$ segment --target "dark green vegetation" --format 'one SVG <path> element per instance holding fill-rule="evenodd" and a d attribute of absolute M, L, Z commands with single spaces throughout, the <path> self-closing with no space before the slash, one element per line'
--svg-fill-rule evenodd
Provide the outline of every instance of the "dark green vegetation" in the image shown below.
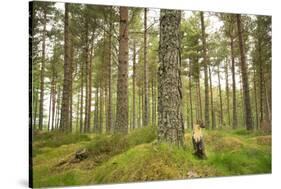
<path fill-rule="evenodd" d="M 187 178 L 238 175 L 264 173 L 271 173 L 271 136 L 256 132 L 249 135 L 247 131 L 243 129 L 235 131 L 230 130 L 208 131 L 204 133 L 206 146 L 207 160 L 201 160 L 192 155 L 192 147 L 190 131 L 186 131 L 185 140 L 185 146 L 177 149 L 172 145 L 156 143 L 156 129 L 148 126 L 147 128 L 137 129 L 128 135 L 124 136 L 118 135 L 100 135 L 90 134 L 86 136 L 82 135 L 81 136 L 68 134 L 66 137 L 73 140 L 64 140 L 65 143 L 59 142 L 56 144 L 49 139 L 50 133 L 35 134 L 35 141 L 33 145 L 33 149 L 38 152 L 34 155 L 34 187 L 73 185 L 104 183 L 114 183 L 143 181 L 173 179 L 183 179 Z M 59 166 L 61 162 L 70 160 L 74 153 L 78 150 L 86 147 L 89 151 L 89 157 L 78 163 L 67 163 Z M 62 139 L 66 136 L 62 136 L 55 139 Z M 75 137 L 81 137 L 80 141 Z"/>

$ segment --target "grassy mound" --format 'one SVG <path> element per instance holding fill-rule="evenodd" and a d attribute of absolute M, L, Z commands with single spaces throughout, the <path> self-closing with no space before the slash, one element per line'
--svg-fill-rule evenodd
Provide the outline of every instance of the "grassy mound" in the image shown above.
<path fill-rule="evenodd" d="M 143 181 L 174 179 L 181 179 L 197 177 L 205 177 L 267 173 L 271 173 L 271 136 L 251 133 L 246 135 L 244 131 L 221 130 L 215 131 L 205 131 L 204 136 L 206 151 L 208 158 L 204 160 L 197 159 L 193 154 L 191 138 L 191 132 L 186 132 L 185 139 L 186 146 L 180 148 L 166 144 L 156 144 L 156 129 L 152 127 L 137 129 L 126 136 L 116 135 L 97 135 L 83 136 L 85 140 L 76 141 L 75 136 L 72 142 L 66 140 L 64 144 L 58 141 L 58 144 L 45 143 L 51 140 L 51 136 L 45 135 L 40 139 L 35 140 L 35 150 L 41 151 L 34 158 L 34 182 L 35 187 L 54 186 L 81 185 L 100 183 L 113 183 Z M 78 150 L 85 147 L 89 152 L 89 158 L 78 163 L 72 164 L 57 168 L 57 164 L 71 156 Z M 38 145 L 45 141 L 43 145 Z"/>

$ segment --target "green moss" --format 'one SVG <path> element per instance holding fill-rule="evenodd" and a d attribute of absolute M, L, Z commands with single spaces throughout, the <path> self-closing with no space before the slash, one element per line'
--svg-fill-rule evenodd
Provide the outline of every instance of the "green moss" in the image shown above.
<path fill-rule="evenodd" d="M 191 136 L 191 132 L 187 132 L 185 136 L 185 146 L 180 148 L 169 144 L 158 144 L 155 142 L 156 138 L 156 129 L 152 127 L 137 129 L 126 136 L 120 135 L 91 135 L 87 137 L 91 139 L 62 144 L 59 140 L 58 144 L 37 146 L 37 154 L 34 158 L 34 182 L 35 187 L 78 185 L 82 185 L 98 183 L 113 183 L 143 181 L 192 178 L 196 175 L 200 177 L 239 175 L 251 174 L 266 173 L 271 173 L 271 136 L 262 136 L 257 133 L 251 133 L 247 134 L 243 131 L 223 130 L 208 130 L 204 131 L 204 137 L 207 159 L 201 160 L 193 155 Z M 71 157 L 77 150 L 83 148 L 87 148 L 91 157 L 79 163 L 66 165 L 62 167 L 56 168 L 58 163 Z M 42 136 L 42 140 L 37 139 L 36 142 L 40 143 L 44 141 L 48 141 L 55 136 L 49 134 Z"/>

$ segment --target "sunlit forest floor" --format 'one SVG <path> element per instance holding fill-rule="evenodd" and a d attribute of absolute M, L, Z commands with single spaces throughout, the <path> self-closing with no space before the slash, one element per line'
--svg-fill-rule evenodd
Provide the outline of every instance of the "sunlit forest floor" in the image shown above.
<path fill-rule="evenodd" d="M 172 179 L 182 179 L 198 177 L 207 177 L 237 175 L 271 173 L 271 135 L 258 132 L 248 132 L 242 129 L 238 130 L 233 130 L 227 129 L 204 132 L 204 141 L 208 158 L 204 160 L 200 160 L 193 155 L 193 151 L 191 137 L 191 131 L 187 130 L 185 135 L 186 145 L 184 148 L 179 148 L 165 144 L 157 145 L 156 138 L 156 129 L 151 127 L 137 129 L 126 136 L 116 136 L 88 134 L 87 135 L 71 134 L 62 135 L 57 132 L 35 132 L 33 144 L 33 161 L 34 187 L 77 185 L 146 181 Z M 87 158 L 80 161 L 74 161 L 74 157 L 77 151 L 85 148 L 87 152 Z"/>

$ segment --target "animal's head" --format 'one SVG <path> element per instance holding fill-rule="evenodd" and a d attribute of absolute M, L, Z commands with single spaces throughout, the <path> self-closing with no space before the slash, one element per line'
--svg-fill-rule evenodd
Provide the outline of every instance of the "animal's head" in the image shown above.
<path fill-rule="evenodd" d="M 203 122 L 204 121 L 199 120 L 198 122 L 197 120 L 197 124 L 201 127 L 199 128 L 205 128 L 205 126 Z"/>

